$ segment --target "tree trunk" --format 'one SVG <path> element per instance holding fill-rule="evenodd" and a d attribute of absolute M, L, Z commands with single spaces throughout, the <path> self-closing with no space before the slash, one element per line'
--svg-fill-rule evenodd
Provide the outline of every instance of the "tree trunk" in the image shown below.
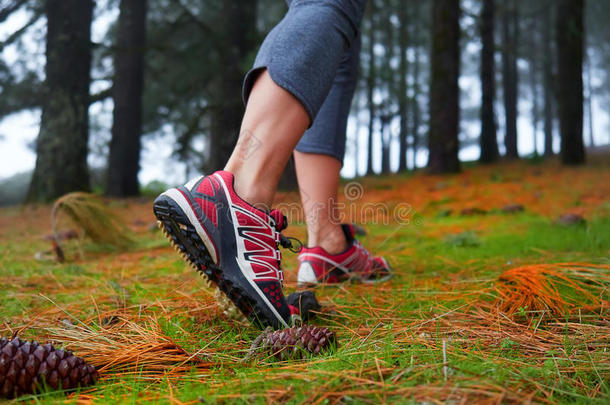
<path fill-rule="evenodd" d="M 530 83 L 532 94 L 532 128 L 533 132 L 534 152 L 534 157 L 539 157 L 541 154 L 538 149 L 538 143 L 539 123 L 540 119 L 539 114 L 539 101 L 538 82 L 537 71 L 535 67 L 535 57 L 534 55 L 531 64 L 534 65 L 530 73 L 531 77 L 530 76 L 531 83 Z"/>
<path fill-rule="evenodd" d="M 257 43 L 256 15 L 257 1 L 253 0 L 245 2 L 238 2 L 230 1 L 222 2 L 222 12 L 217 25 L 224 28 L 218 37 L 220 56 L 224 69 L 219 72 L 217 82 L 213 85 L 215 96 L 211 102 L 214 106 L 210 115 L 210 147 L 209 158 L 205 165 L 204 171 L 215 171 L 224 166 L 232 153 L 238 138 L 241 121 L 244 109 L 240 89 L 247 65 L 244 61 L 256 49 Z"/>
<path fill-rule="evenodd" d="M 497 140 L 497 128 L 495 118 L 494 106 L 495 92 L 495 42 L 494 37 L 495 27 L 495 0 L 484 0 L 481 15 L 481 35 L 482 41 L 481 64 L 481 80 L 482 92 L 481 121 L 480 150 L 481 148 L 480 161 L 484 163 L 496 162 L 499 156 Z"/>
<path fill-rule="evenodd" d="M 533 135 L 534 151 L 534 156 L 536 157 L 540 156 L 538 148 L 538 130 L 540 118 L 539 115 L 539 92 L 538 69 L 538 59 L 539 45 L 537 28 L 539 23 L 538 19 L 533 19 L 529 31 L 529 35 L 530 39 L 528 43 L 529 59 L 529 76 L 531 92 L 532 106 L 531 114 Z"/>
<path fill-rule="evenodd" d="M 380 77 L 386 82 L 382 84 L 387 88 L 387 96 L 383 103 L 383 111 L 380 117 L 381 123 L 380 137 L 382 146 L 381 155 L 381 161 L 382 165 L 381 170 L 382 174 L 387 174 L 391 173 L 390 162 L 390 154 L 392 139 L 393 138 L 391 124 L 393 118 L 395 114 L 393 111 L 396 98 L 401 98 L 396 96 L 396 89 L 395 70 L 391 66 L 391 62 L 394 58 L 396 49 L 395 44 L 395 29 L 393 24 L 389 23 L 385 25 L 385 36 L 383 45 L 385 49 L 384 56 L 381 66 Z M 381 18 L 389 18 L 384 15 Z M 402 156 L 402 150 L 398 156 Z"/>
<path fill-rule="evenodd" d="M 413 81 L 414 83 L 413 88 L 412 111 L 412 126 L 411 130 L 412 136 L 411 148 L 412 154 L 412 169 L 417 170 L 417 152 L 419 145 L 419 139 L 420 123 L 421 119 L 419 101 L 420 89 L 418 81 L 420 78 L 420 52 L 419 47 L 416 47 L 415 52 L 415 57 L 413 73 Z"/>
<path fill-rule="evenodd" d="M 108 166 L 108 179 L 106 194 L 112 196 L 121 197 L 138 195 L 139 191 L 138 173 L 141 146 L 142 118 L 142 101 L 146 31 L 146 16 L 147 0 L 121 0 L 116 51 L 115 56 L 115 70 L 112 90 L 114 103 L 113 123 Z"/>
<path fill-rule="evenodd" d="M 559 114 L 561 137 L 561 156 L 563 164 L 582 164 L 585 160 L 585 153 L 583 139 L 583 82 L 582 78 L 584 33 L 583 21 L 584 13 L 584 0 L 558 0 L 558 9 L 556 35 L 558 66 L 558 92 Z"/>
<path fill-rule="evenodd" d="M 412 35 L 414 46 L 414 57 L 412 83 L 413 90 L 412 103 L 412 126 L 411 130 L 412 138 L 411 145 L 412 159 L 411 157 L 413 171 L 417 169 L 417 164 L 416 160 L 419 143 L 420 120 L 420 108 L 419 104 L 420 88 L 420 76 L 421 54 L 421 45 L 418 40 L 421 36 L 421 26 L 420 22 L 421 8 L 421 3 L 417 1 L 413 3 L 415 19 L 413 19 L 412 30 Z"/>
<path fill-rule="evenodd" d="M 591 59 L 587 55 L 586 45 L 584 51 L 586 56 L 587 76 L 587 97 L 586 99 L 589 128 L 588 134 L 589 140 L 589 147 L 594 149 L 595 145 L 594 137 L 593 106 L 593 98 L 592 75 L 592 63 Z"/>
<path fill-rule="evenodd" d="M 87 162 L 88 140 L 88 118 L 91 53 L 90 31 L 94 4 L 92 0 L 46 0 L 45 7 L 47 22 L 45 80 L 40 130 L 36 145 L 37 159 L 28 195 L 30 201 L 48 201 L 72 191 L 90 189 Z"/>
<path fill-rule="evenodd" d="M 429 155 L 428 168 L 431 173 L 443 173 L 458 172 L 460 168 L 458 157 L 459 145 L 458 137 L 459 127 L 459 91 L 458 82 L 460 66 L 460 49 L 459 45 L 460 31 L 459 19 L 460 15 L 460 9 L 459 2 L 454 0 L 434 0 L 432 7 L 432 40 L 430 86 L 430 102 Z"/>
<path fill-rule="evenodd" d="M 553 142 L 554 106 L 553 97 L 554 93 L 553 86 L 553 56 L 551 36 L 552 24 L 551 14 L 548 12 L 544 14 L 543 41 L 544 50 L 543 63 L 543 76 L 544 120 L 544 156 L 549 157 L 553 155 Z"/>
<path fill-rule="evenodd" d="M 359 160 L 360 147 L 359 136 L 362 125 L 360 118 L 359 120 L 360 104 L 360 100 L 357 100 L 357 107 L 355 113 L 355 127 L 354 134 L 355 132 L 354 147 L 354 159 L 355 175 L 357 178 L 360 174 L 360 158 Z M 359 98 L 359 93 L 357 89 L 355 96 Z"/>
<path fill-rule="evenodd" d="M 367 89 L 367 104 L 369 112 L 368 133 L 368 149 L 367 158 L 366 175 L 370 175 L 374 174 L 373 169 L 373 146 L 374 124 L 376 116 L 376 109 L 373 97 L 376 81 L 376 71 L 374 50 L 375 40 L 375 30 L 376 28 L 374 23 L 375 13 L 375 4 L 373 0 L 369 2 L 370 13 L 369 16 L 369 29 L 368 60 Z"/>
<path fill-rule="evenodd" d="M 502 22 L 503 50 L 502 54 L 504 105 L 506 118 L 504 143 L 506 150 L 506 157 L 510 159 L 514 158 L 518 158 L 517 141 L 517 106 L 518 76 L 516 60 L 517 46 L 517 6 L 515 0 L 510 0 L 504 3 L 504 8 L 502 16 Z"/>
<path fill-rule="evenodd" d="M 390 122 L 392 117 L 388 115 L 381 117 L 381 128 L 380 132 L 382 143 L 382 154 L 381 158 L 382 164 L 382 168 L 381 170 L 383 174 L 387 174 L 391 173 L 390 164 L 390 147 L 392 135 Z"/>
<path fill-rule="evenodd" d="M 408 104 L 407 85 L 408 67 L 407 60 L 408 40 L 407 27 L 408 29 L 407 7 L 403 5 L 399 5 L 399 68 L 399 94 L 398 98 L 399 102 L 400 127 L 399 142 L 399 163 L 398 172 L 406 171 L 408 167 L 407 154 L 408 120 Z"/>

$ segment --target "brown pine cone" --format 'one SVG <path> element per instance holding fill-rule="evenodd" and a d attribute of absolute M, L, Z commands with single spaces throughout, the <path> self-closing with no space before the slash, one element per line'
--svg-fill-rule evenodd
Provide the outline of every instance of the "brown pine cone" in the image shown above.
<path fill-rule="evenodd" d="M 326 350 L 330 349 L 333 344 L 336 344 L 336 337 L 335 333 L 324 327 L 320 327 L 309 325 L 302 325 L 304 326 L 290 328 L 277 331 L 269 332 L 262 340 L 260 348 L 264 351 L 280 360 L 295 359 L 302 359 L 307 353 L 318 354 Z"/>
<path fill-rule="evenodd" d="M 24 394 L 32 393 L 41 387 L 45 385 L 53 389 L 71 389 L 81 386 L 85 386 L 95 383 L 99 376 L 94 367 L 85 363 L 83 359 L 74 355 L 69 351 L 57 350 L 50 344 L 41 345 L 36 342 L 23 341 L 17 337 L 10 341 L 2 337 L 0 341 L 0 397 L 11 398 Z"/>

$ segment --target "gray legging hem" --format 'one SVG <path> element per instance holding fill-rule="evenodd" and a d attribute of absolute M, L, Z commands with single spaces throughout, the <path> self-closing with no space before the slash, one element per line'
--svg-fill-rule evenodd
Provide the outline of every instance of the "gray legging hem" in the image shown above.
<path fill-rule="evenodd" d="M 288 12 L 282 20 L 266 37 L 258 53 L 252 69 L 245 76 L 242 91 L 243 100 L 246 104 L 255 81 L 265 68 L 274 82 L 289 92 L 300 101 L 310 118 L 310 126 L 298 144 L 296 150 L 309 153 L 319 153 L 332 156 L 342 161 L 344 156 L 347 120 L 351 103 L 357 80 L 360 44 L 358 29 L 364 10 L 365 0 L 291 0 Z"/>
<path fill-rule="evenodd" d="M 310 118 L 310 125 L 317 113 L 317 110 L 302 92 L 281 72 L 281 69 L 276 69 L 273 64 L 256 66 L 249 70 L 246 75 L 243 84 L 242 95 L 245 104 L 246 104 L 253 86 L 259 75 L 266 69 L 268 72 L 272 80 L 278 85 L 289 92 L 300 101 Z"/>
<path fill-rule="evenodd" d="M 338 152 L 339 151 L 326 147 L 322 146 L 310 145 L 298 145 L 295 149 L 296 151 L 304 153 L 324 155 L 332 157 L 336 159 L 343 165 L 343 154 Z"/>

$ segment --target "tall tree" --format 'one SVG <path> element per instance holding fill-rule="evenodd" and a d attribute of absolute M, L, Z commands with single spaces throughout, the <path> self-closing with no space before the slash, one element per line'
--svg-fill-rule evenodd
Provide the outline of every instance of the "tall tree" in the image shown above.
<path fill-rule="evenodd" d="M 587 48 L 585 44 L 585 49 L 586 79 L 587 95 L 586 99 L 587 111 L 588 129 L 589 147 L 591 148 L 595 147 L 594 134 L 593 106 L 593 97 L 592 74 L 592 64 L 591 59 L 588 55 Z"/>
<path fill-rule="evenodd" d="M 420 82 L 421 54 L 421 36 L 422 38 L 421 20 L 423 16 L 421 4 L 419 1 L 412 2 L 414 19 L 411 25 L 411 36 L 414 49 L 414 56 L 412 80 L 412 85 L 413 91 L 411 100 L 412 122 L 411 132 L 412 136 L 411 141 L 412 167 L 414 171 L 417 167 L 416 161 L 417 151 L 419 144 L 419 138 L 421 115 L 421 110 L 419 101 L 421 90 Z"/>
<path fill-rule="evenodd" d="M 529 36 L 528 46 L 527 47 L 529 63 L 529 70 L 528 74 L 531 93 L 532 106 L 531 111 L 533 137 L 534 151 L 534 156 L 540 156 L 538 145 L 539 121 L 540 121 L 539 110 L 539 59 L 538 55 L 540 47 L 538 35 L 540 22 L 535 14 L 531 19 L 528 30 Z"/>
<path fill-rule="evenodd" d="M 114 66 L 115 70 L 112 89 L 114 102 L 112 137 L 108 165 L 108 182 L 106 190 L 107 195 L 122 197 L 137 195 L 139 191 L 138 175 L 141 144 L 140 140 L 142 129 L 142 100 L 146 30 L 146 16 L 147 0 L 121 0 Z"/>
<path fill-rule="evenodd" d="M 408 24 L 407 7 L 400 3 L 398 7 L 399 25 L 399 79 L 398 94 L 400 122 L 399 145 L 399 165 L 398 172 L 406 171 L 408 167 L 407 151 L 408 123 L 408 101 L 407 86 L 408 66 L 407 61 L 408 39 L 408 31 L 407 33 Z"/>
<path fill-rule="evenodd" d="M 382 146 L 381 151 L 381 172 L 384 174 L 388 174 L 391 172 L 390 165 L 390 146 L 392 135 L 391 126 L 390 124 L 393 117 L 391 113 L 384 113 L 380 115 L 380 134 Z"/>
<path fill-rule="evenodd" d="M 205 169 L 214 170 L 223 167 L 231 154 L 238 138 L 241 120 L 244 108 L 240 93 L 242 81 L 249 65 L 245 59 L 252 54 L 258 44 L 256 22 L 257 0 L 253 0 L 245 2 L 223 1 L 220 6 L 220 11 L 216 25 L 221 28 L 216 37 L 220 60 L 223 67 L 212 86 L 213 100 L 209 100 L 213 106 L 210 112 L 210 149 L 209 158 L 205 165 Z"/>
<path fill-rule="evenodd" d="M 584 0 L 558 0 L 556 33 L 558 72 L 558 93 L 559 115 L 561 138 L 561 159 L 564 164 L 582 164 L 585 160 L 585 154 L 583 138 L 583 81 L 582 77 L 583 67 L 584 28 L 583 24 L 584 12 Z"/>
<path fill-rule="evenodd" d="M 517 105 L 518 85 L 517 56 L 518 30 L 517 4 L 515 0 L 508 0 L 503 3 L 504 7 L 502 15 L 502 38 L 503 42 L 502 55 L 502 77 L 505 115 L 506 119 L 504 144 L 506 149 L 506 158 L 518 158 L 517 141 Z"/>
<path fill-rule="evenodd" d="M 482 43 L 481 60 L 481 72 L 482 103 L 480 112 L 481 122 L 480 149 L 481 149 L 480 162 L 488 163 L 496 161 L 499 156 L 497 140 L 497 129 L 494 110 L 495 88 L 495 41 L 494 37 L 495 27 L 495 0 L 483 0 L 483 5 L 481 13 L 481 23 L 480 27 Z"/>
<path fill-rule="evenodd" d="M 46 0 L 45 9 L 47 20 L 45 81 L 40 130 L 36 145 L 37 160 L 28 195 L 28 200 L 50 200 L 70 191 L 90 189 L 87 164 L 88 122 L 89 93 L 91 60 L 91 45 L 90 36 L 92 16 L 94 4 L 93 0 Z"/>
<path fill-rule="evenodd" d="M 429 137 L 429 153 L 428 170 L 433 173 L 446 173 L 459 171 L 460 167 L 458 156 L 459 146 L 458 136 L 459 128 L 459 91 L 458 82 L 460 67 L 460 27 L 459 23 L 460 11 L 459 2 L 454 0 L 434 0 L 432 6 L 432 38 L 429 110 L 430 114 Z"/>
<path fill-rule="evenodd" d="M 381 149 L 381 169 L 382 173 L 387 174 L 391 172 L 390 163 L 390 149 L 393 137 L 393 133 L 391 124 L 396 114 L 395 107 L 396 101 L 400 99 L 396 86 L 396 71 L 392 66 L 392 62 L 394 58 L 396 50 L 395 43 L 395 38 L 396 26 L 391 22 L 391 16 L 394 11 L 390 6 L 380 10 L 381 18 L 390 20 L 387 24 L 384 24 L 383 43 L 385 50 L 383 57 L 383 61 L 380 65 L 380 78 L 385 89 L 386 98 L 380 107 L 381 112 L 380 117 L 380 135 L 382 148 Z M 403 155 L 402 150 L 399 155 Z"/>
<path fill-rule="evenodd" d="M 542 37 L 544 50 L 543 51 L 543 91 L 544 107 L 543 111 L 544 129 L 544 156 L 549 157 L 553 155 L 554 110 L 554 108 L 553 69 L 554 63 L 552 45 L 552 24 L 551 11 L 544 13 Z"/>
<path fill-rule="evenodd" d="M 369 111 L 368 134 L 368 147 L 366 171 L 367 175 L 373 174 L 373 145 L 374 125 L 376 117 L 376 108 L 374 100 L 374 93 L 376 82 L 376 60 L 374 51 L 375 41 L 375 32 L 376 28 L 375 19 L 376 9 L 375 4 L 375 0 L 370 0 L 368 8 L 369 12 L 368 37 L 368 46 L 367 50 L 368 60 L 368 70 L 366 78 L 367 106 Z"/>

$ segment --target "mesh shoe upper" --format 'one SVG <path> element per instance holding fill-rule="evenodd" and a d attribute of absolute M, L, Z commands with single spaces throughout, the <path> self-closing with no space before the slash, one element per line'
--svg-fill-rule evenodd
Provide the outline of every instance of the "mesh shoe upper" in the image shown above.
<path fill-rule="evenodd" d="M 357 279 L 365 283 L 374 283 L 384 281 L 392 277 L 391 269 L 386 260 L 382 257 L 371 255 L 354 236 L 354 229 L 352 225 L 341 224 L 349 247 L 345 251 L 338 254 L 332 255 L 327 252 L 321 247 L 303 248 L 298 257 L 299 262 L 298 281 L 299 285 L 316 284 L 320 282 L 329 283 L 336 283 L 351 279 Z"/>
<path fill-rule="evenodd" d="M 217 272 L 208 277 L 220 287 L 222 283 L 230 282 L 232 290 L 224 293 L 242 310 L 239 302 L 244 296 L 259 307 L 256 316 L 265 318 L 252 321 L 276 327 L 288 326 L 298 313 L 297 309 L 288 305 L 282 292 L 283 273 L 280 267 L 281 255 L 278 247 L 284 239 L 280 232 L 286 227 L 286 219 L 277 209 L 268 213 L 254 207 L 243 200 L 235 193 L 233 186 L 233 176 L 230 172 L 220 171 L 209 176 L 196 178 L 179 188 L 169 190 L 156 199 L 169 198 L 173 204 L 172 208 L 188 220 L 188 225 L 192 225 L 218 268 Z"/>

